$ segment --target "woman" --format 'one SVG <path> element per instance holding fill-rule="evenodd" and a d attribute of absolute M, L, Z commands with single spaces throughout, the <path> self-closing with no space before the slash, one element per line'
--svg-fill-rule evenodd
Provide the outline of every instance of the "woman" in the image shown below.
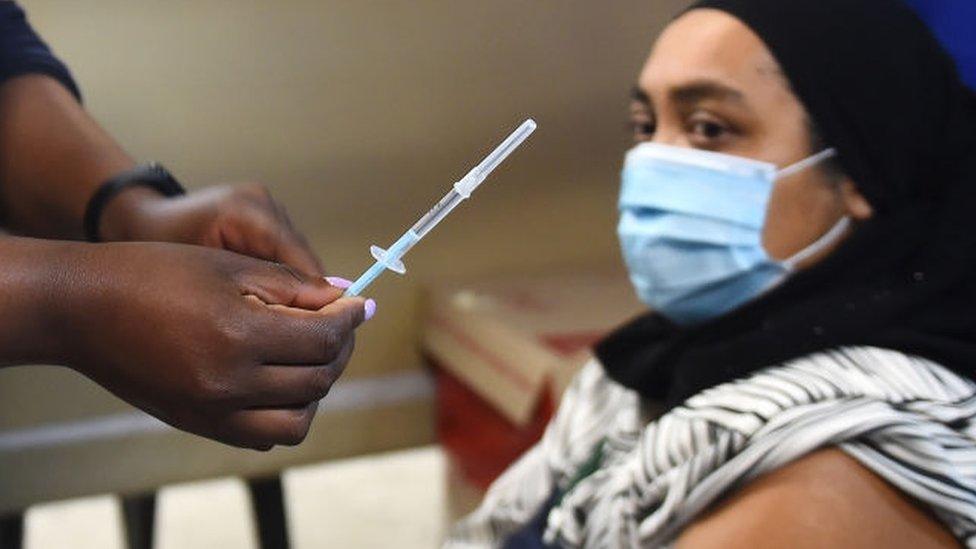
<path fill-rule="evenodd" d="M 961 83 L 952 64 L 918 19 L 896 0 L 703 0 L 674 20 L 657 41 L 641 73 L 632 110 L 637 144 L 624 161 L 619 230 L 624 256 L 639 295 L 654 309 L 609 336 L 569 389 L 544 438 L 494 484 L 480 508 L 456 527 L 449 545 L 644 547 L 925 547 L 976 546 L 976 426 L 976 286 L 971 275 L 976 254 L 976 99 Z"/>

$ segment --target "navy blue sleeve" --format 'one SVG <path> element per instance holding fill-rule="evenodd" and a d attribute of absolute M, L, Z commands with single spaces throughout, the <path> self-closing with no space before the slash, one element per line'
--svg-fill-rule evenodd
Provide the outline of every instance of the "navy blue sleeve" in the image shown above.
<path fill-rule="evenodd" d="M 0 0 L 0 82 L 19 75 L 34 73 L 48 75 L 60 81 L 76 98 L 81 99 L 80 92 L 67 67 L 53 55 L 49 48 L 34 31 L 29 24 L 23 11 L 14 1 Z"/>
<path fill-rule="evenodd" d="M 906 0 L 927 23 L 949 53 L 953 55 L 963 78 L 972 88 L 976 89 L 976 0 Z"/>

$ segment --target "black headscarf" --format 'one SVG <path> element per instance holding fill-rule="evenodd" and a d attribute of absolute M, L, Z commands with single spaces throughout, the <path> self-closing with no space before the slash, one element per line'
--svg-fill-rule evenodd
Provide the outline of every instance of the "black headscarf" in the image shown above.
<path fill-rule="evenodd" d="M 976 378 L 976 98 L 962 83 L 952 62 L 917 16 L 897 0 L 702 0 L 692 7 L 724 10 L 749 26 L 773 53 L 827 144 L 838 150 L 840 163 L 875 210 L 873 218 L 859 225 L 849 239 L 823 262 L 794 276 L 772 292 L 723 317 L 692 328 L 679 328 L 654 313 L 647 314 L 618 329 L 595 349 L 610 377 L 648 397 L 674 406 L 703 389 L 812 352 L 848 345 L 873 345 L 930 358 L 969 378 Z"/>

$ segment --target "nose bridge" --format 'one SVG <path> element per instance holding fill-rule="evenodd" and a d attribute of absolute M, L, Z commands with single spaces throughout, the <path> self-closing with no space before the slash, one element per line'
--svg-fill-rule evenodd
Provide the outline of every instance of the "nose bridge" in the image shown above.
<path fill-rule="evenodd" d="M 652 140 L 653 143 L 678 147 L 688 148 L 692 148 L 684 132 L 677 128 L 665 127 L 659 126 Z"/>

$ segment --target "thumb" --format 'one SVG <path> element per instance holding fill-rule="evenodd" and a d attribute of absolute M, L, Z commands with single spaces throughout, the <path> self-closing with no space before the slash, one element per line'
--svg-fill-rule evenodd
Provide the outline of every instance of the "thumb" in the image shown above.
<path fill-rule="evenodd" d="M 257 267 L 239 273 L 238 282 L 243 295 L 252 295 L 269 305 L 281 305 L 311 310 L 318 310 L 342 297 L 345 290 L 341 285 L 332 285 L 324 278 L 305 274 L 286 264 L 260 261 Z"/>

